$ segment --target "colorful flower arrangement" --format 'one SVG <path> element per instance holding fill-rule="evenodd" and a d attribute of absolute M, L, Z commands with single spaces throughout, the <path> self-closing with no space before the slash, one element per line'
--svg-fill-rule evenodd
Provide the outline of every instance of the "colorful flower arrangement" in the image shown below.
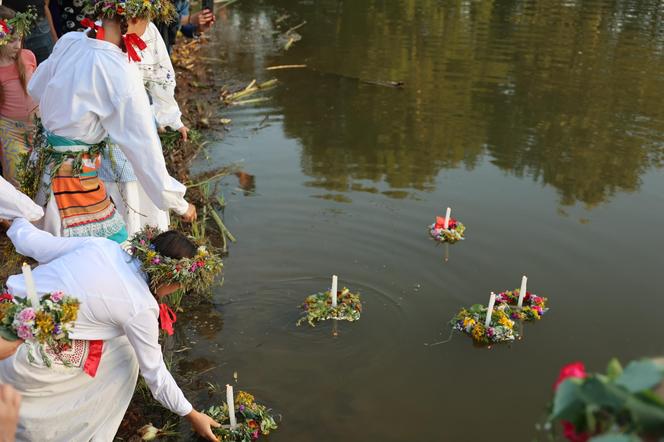
<path fill-rule="evenodd" d="M 210 251 L 203 245 L 199 245 L 196 255 L 191 258 L 175 259 L 160 255 L 151 241 L 162 232 L 155 227 L 147 226 L 131 239 L 131 254 L 141 262 L 142 270 L 149 276 L 151 288 L 155 289 L 160 286 L 175 283 L 180 283 L 185 291 L 202 292 L 210 287 L 214 281 L 215 277 L 223 269 L 223 264 L 219 255 Z M 194 239 L 190 238 L 194 243 Z"/>
<path fill-rule="evenodd" d="M 278 428 L 274 417 L 268 408 L 255 402 L 255 398 L 250 394 L 240 390 L 235 397 L 234 402 L 234 407 L 237 424 L 234 428 L 230 428 L 230 422 L 228 405 L 224 402 L 219 406 L 213 406 L 207 410 L 207 414 L 223 426 L 218 428 L 213 428 L 213 432 L 218 437 L 220 441 L 251 442 L 257 439 L 262 435 L 267 435 L 272 431 Z"/>
<path fill-rule="evenodd" d="M 15 38 L 21 38 L 29 34 L 37 19 L 36 9 L 34 7 L 30 7 L 24 12 L 17 12 L 14 17 L 10 19 L 0 19 L 0 46 L 6 45 Z"/>
<path fill-rule="evenodd" d="M 163 0 L 86 0 L 86 11 L 88 15 L 97 18 L 104 18 L 111 19 L 117 16 L 125 16 L 129 18 L 136 18 L 154 20 L 156 17 L 165 22 L 169 22 L 175 17 L 176 13 L 175 9 L 171 1 Z"/>
<path fill-rule="evenodd" d="M 362 306 L 359 294 L 351 293 L 349 289 L 345 287 L 337 294 L 337 306 L 333 308 L 332 303 L 331 291 L 329 290 L 323 293 L 319 293 L 308 296 L 301 306 L 304 311 L 304 316 L 298 320 L 297 326 L 306 321 L 313 327 L 316 322 L 331 319 L 351 321 L 350 322 L 359 320 L 362 310 Z"/>
<path fill-rule="evenodd" d="M 546 304 L 548 299 L 526 291 L 524 297 L 521 309 L 517 309 L 520 289 L 514 289 L 516 290 L 502 292 L 496 295 L 496 304 L 507 304 L 511 309 L 511 318 L 517 320 L 531 321 L 536 320 L 540 320 L 543 315 L 549 310 Z"/>
<path fill-rule="evenodd" d="M 435 223 L 430 225 L 428 229 L 430 236 L 435 240 L 439 242 L 446 242 L 452 244 L 464 239 L 465 226 L 460 222 L 453 218 L 449 218 L 447 230 L 444 227 L 445 218 L 438 216 Z"/>
<path fill-rule="evenodd" d="M 42 346 L 46 345 L 56 355 L 68 347 L 71 343 L 69 335 L 77 318 L 80 304 L 77 299 L 66 295 L 61 292 L 54 292 L 41 296 L 39 305 L 35 306 L 26 298 L 16 298 L 8 293 L 1 293 L 0 298 L 0 337 L 12 341 L 19 339 L 38 343 L 42 360 L 46 366 L 50 367 L 52 362 Z M 28 356 L 32 362 L 35 356 L 29 351 Z"/>
<path fill-rule="evenodd" d="M 662 440 L 664 436 L 664 399 L 663 395 L 664 367 L 659 360 L 645 359 L 629 363 L 624 369 L 617 359 L 612 359 L 608 365 L 606 374 L 587 373 L 583 363 L 577 362 L 564 366 L 554 386 L 554 397 L 548 420 L 554 432 L 556 423 L 562 424 L 564 438 L 572 442 L 600 441 L 633 442 L 644 440 Z"/>
<path fill-rule="evenodd" d="M 465 333 L 471 337 L 476 343 L 486 345 L 497 343 L 513 341 L 519 334 L 515 329 L 515 321 L 510 319 L 511 309 L 505 304 L 498 305 L 493 309 L 490 322 L 489 327 L 485 327 L 486 316 L 488 309 L 486 305 L 476 304 L 467 309 L 463 309 L 454 316 L 450 323 L 453 329 Z"/>

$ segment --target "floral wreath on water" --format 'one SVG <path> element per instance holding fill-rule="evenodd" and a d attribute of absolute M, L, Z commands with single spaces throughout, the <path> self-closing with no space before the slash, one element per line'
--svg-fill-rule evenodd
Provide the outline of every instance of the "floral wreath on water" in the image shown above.
<path fill-rule="evenodd" d="M 464 239 L 465 225 L 455 219 L 450 217 L 448 221 L 448 229 L 444 228 L 445 217 L 436 216 L 436 222 L 428 227 L 429 235 L 435 240 L 439 242 L 445 242 L 453 244 Z"/>
<path fill-rule="evenodd" d="M 0 19 L 0 46 L 4 46 L 15 38 L 21 38 L 29 34 L 37 19 L 37 14 L 34 7 L 30 7 L 24 12 L 17 12 L 14 17 L 10 19 Z"/>
<path fill-rule="evenodd" d="M 486 345 L 497 343 L 513 341 L 518 337 L 518 332 L 515 328 L 515 322 L 510 317 L 513 310 L 506 304 L 499 304 L 493 309 L 490 322 L 488 327 L 485 326 L 488 308 L 487 306 L 480 304 L 475 304 L 469 308 L 460 310 L 450 322 L 453 330 L 460 331 L 470 336 L 476 343 Z"/>
<path fill-rule="evenodd" d="M 234 410 L 237 421 L 237 425 L 232 428 L 230 426 L 229 408 L 227 403 L 223 402 L 221 406 L 214 406 L 208 409 L 207 414 L 214 419 L 223 425 L 218 428 L 213 428 L 214 434 L 218 436 L 220 441 L 227 441 L 250 442 L 256 440 L 262 435 L 267 435 L 272 431 L 278 428 L 275 418 L 270 412 L 268 408 L 263 405 L 256 403 L 254 396 L 243 391 L 239 391 L 234 400 Z"/>
<path fill-rule="evenodd" d="M 332 300 L 331 289 L 324 292 L 311 295 L 307 297 L 301 307 L 303 310 L 303 316 L 296 322 L 297 327 L 306 321 L 312 328 L 317 322 L 330 319 L 343 320 L 351 322 L 359 320 L 362 312 L 362 304 L 359 294 L 350 292 L 348 288 L 344 287 L 338 294 L 336 307 L 332 305 Z"/>
<path fill-rule="evenodd" d="M 507 304 L 511 309 L 510 318 L 517 320 L 522 320 L 527 321 L 540 320 L 543 315 L 549 310 L 547 303 L 548 299 L 534 294 L 528 291 L 525 293 L 521 309 L 518 308 L 518 302 L 520 289 L 514 289 L 516 290 L 502 292 L 496 295 L 496 304 Z"/>

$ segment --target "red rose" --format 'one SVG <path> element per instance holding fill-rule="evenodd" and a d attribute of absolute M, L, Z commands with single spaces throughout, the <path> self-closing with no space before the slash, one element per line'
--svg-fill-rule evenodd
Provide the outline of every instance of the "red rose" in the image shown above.
<path fill-rule="evenodd" d="M 554 390 L 556 390 L 561 382 L 568 378 L 586 378 L 585 365 L 581 362 L 575 362 L 567 365 L 562 368 L 560 372 L 559 376 L 554 385 Z"/>
<path fill-rule="evenodd" d="M 14 299 L 12 295 L 8 293 L 3 293 L 1 294 L 0 295 L 0 302 L 12 302 Z"/>

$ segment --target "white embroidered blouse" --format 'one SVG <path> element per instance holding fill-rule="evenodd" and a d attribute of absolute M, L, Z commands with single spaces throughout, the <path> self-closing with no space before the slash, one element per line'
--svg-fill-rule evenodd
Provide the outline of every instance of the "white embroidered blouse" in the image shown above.
<path fill-rule="evenodd" d="M 173 209 L 178 214 L 186 214 L 189 205 L 184 198 L 186 187 L 170 176 L 167 172 L 159 138 L 140 73 L 135 63 L 129 63 L 126 55 L 118 46 L 106 41 L 89 38 L 86 33 L 70 32 L 60 38 L 49 58 L 39 65 L 28 85 L 29 94 L 39 103 L 44 128 L 57 135 L 95 145 L 108 136 L 117 144 L 129 160 L 139 181 L 154 204 L 161 210 Z"/>
<path fill-rule="evenodd" d="M 122 250 L 119 244 L 104 238 L 53 237 L 50 233 L 39 230 L 23 218 L 17 218 L 12 224 L 7 234 L 20 254 L 34 258 L 39 264 L 32 273 L 38 295 L 59 290 L 77 298 L 81 303 L 74 329 L 70 335 L 73 339 L 90 340 L 104 340 L 126 335 L 136 354 L 141 372 L 155 398 L 164 406 L 180 416 L 188 414 L 192 408 L 165 365 L 159 342 L 158 305 L 151 293 L 138 263 Z M 18 297 L 26 297 L 25 281 L 22 274 L 11 276 L 7 282 L 8 291 Z M 104 364 L 103 353 L 100 364 Z"/>
<path fill-rule="evenodd" d="M 159 126 L 163 128 L 169 127 L 176 131 L 184 126 L 181 120 L 181 112 L 175 98 L 175 89 L 176 85 L 175 72 L 165 43 L 156 26 L 150 22 L 141 37 L 148 47 L 139 53 L 141 60 L 138 65 L 143 77 L 144 86 L 152 100 L 154 115 Z"/>

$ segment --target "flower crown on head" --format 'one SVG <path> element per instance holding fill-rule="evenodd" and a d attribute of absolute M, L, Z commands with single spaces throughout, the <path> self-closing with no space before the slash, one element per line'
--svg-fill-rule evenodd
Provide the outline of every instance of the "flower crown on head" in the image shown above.
<path fill-rule="evenodd" d="M 10 19 L 0 19 L 0 47 L 10 42 L 13 38 L 17 36 L 21 38 L 29 33 L 37 20 L 37 14 L 35 8 L 31 6 L 24 12 L 16 13 L 14 17 Z"/>
<path fill-rule="evenodd" d="M 205 246 L 199 245 L 195 257 L 176 259 L 164 256 L 157 252 L 152 240 L 162 232 L 155 227 L 147 226 L 131 239 L 131 254 L 140 261 L 142 269 L 150 278 L 150 285 L 153 290 L 160 286 L 175 283 L 181 283 L 184 290 L 199 292 L 206 290 L 213 282 L 216 275 L 222 270 L 223 266 L 221 258 L 213 252 L 208 251 Z M 195 243 L 195 239 L 189 238 Z"/>
<path fill-rule="evenodd" d="M 151 20 L 158 18 L 162 21 L 167 23 L 171 21 L 175 18 L 176 12 L 173 4 L 168 0 L 85 0 L 85 10 L 87 14 L 97 18 L 106 18 L 111 19 L 117 16 L 123 16 L 129 18 L 145 18 Z"/>

